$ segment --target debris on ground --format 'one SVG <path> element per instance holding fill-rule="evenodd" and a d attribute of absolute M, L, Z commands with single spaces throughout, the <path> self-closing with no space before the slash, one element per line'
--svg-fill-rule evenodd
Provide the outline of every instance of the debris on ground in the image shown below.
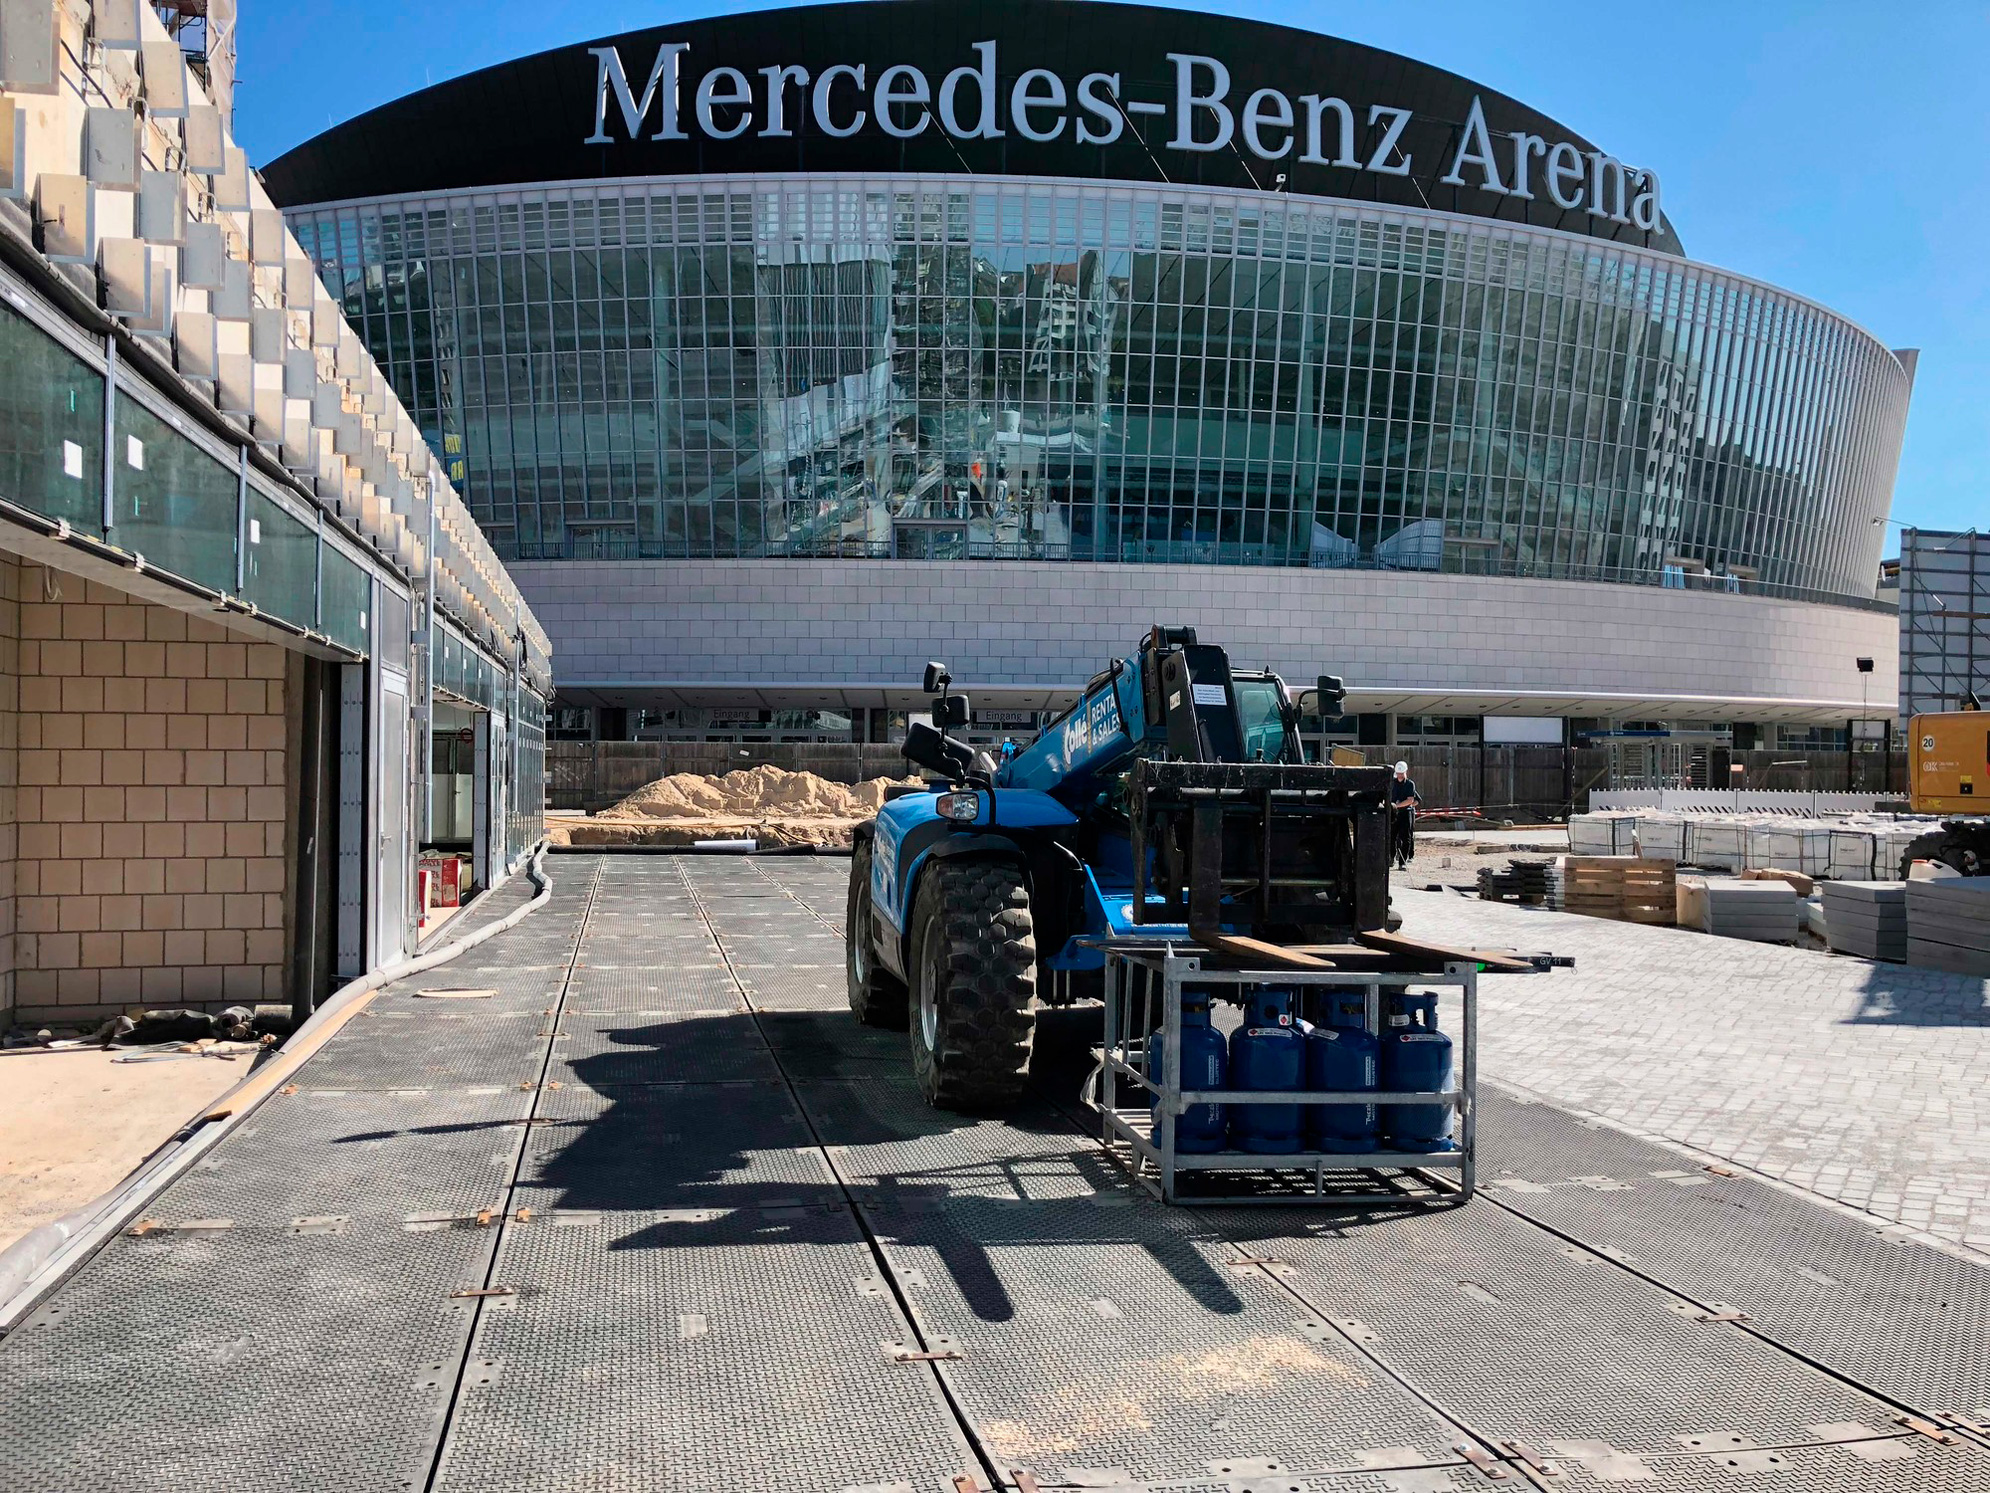
<path fill-rule="evenodd" d="M 763 765 L 718 776 L 686 773 L 667 776 L 639 788 L 614 805 L 585 819 L 549 818 L 546 831 L 554 844 L 581 846 L 643 846 L 687 848 L 701 841 L 753 840 L 762 848 L 790 846 L 824 849 L 848 848 L 854 826 L 875 816 L 892 787 L 919 787 L 917 780 L 872 779 L 849 786 L 812 774 Z"/>
<path fill-rule="evenodd" d="M 235 1006 L 213 1012 L 191 1009 L 140 1010 L 107 1019 L 98 1026 L 66 1029 L 62 1035 L 47 1026 L 31 1032 L 19 1026 L 8 1031 L 0 1042 L 0 1048 L 57 1051 L 118 1047 L 205 1047 L 220 1043 L 253 1043 L 259 1039 L 266 1045 L 290 1033 L 295 1021 L 288 1005 Z"/>

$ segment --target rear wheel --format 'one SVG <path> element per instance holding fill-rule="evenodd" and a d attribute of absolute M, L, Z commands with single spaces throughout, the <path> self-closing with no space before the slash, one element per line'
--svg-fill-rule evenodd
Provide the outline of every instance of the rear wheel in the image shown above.
<path fill-rule="evenodd" d="M 851 1011 L 865 1024 L 901 1030 L 907 1022 L 908 1000 L 907 988 L 879 964 L 873 945 L 874 925 L 871 890 L 872 846 L 868 840 L 858 844 L 853 852 L 846 904 L 846 992 Z"/>
<path fill-rule="evenodd" d="M 1981 825 L 1974 822 L 1962 822 L 1919 836 L 1908 845 L 1902 856 L 1899 877 L 1907 880 L 1914 860 L 1939 861 L 1966 876 L 1982 875 L 1990 870 L 1990 825 Z"/>
<path fill-rule="evenodd" d="M 913 918 L 910 1044 L 915 1079 L 929 1103 L 945 1109 L 983 1110 L 1011 1106 L 1023 1097 L 1035 1026 L 1036 948 L 1028 890 L 1019 868 L 1002 862 L 951 863 L 942 861 L 926 875 Z"/>
<path fill-rule="evenodd" d="M 1946 835 L 1938 831 L 1920 835 L 1908 845 L 1902 854 L 1899 870 L 1899 879 L 1908 880 L 1913 863 L 1917 860 L 1941 860 L 1946 844 Z"/>

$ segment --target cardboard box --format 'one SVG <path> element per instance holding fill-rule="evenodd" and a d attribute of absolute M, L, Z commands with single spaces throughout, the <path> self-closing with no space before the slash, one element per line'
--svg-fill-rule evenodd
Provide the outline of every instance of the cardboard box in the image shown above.
<path fill-rule="evenodd" d="M 431 907 L 459 907 L 469 879 L 464 858 L 453 855 L 424 856 L 418 863 L 420 869 L 430 872 L 432 892 Z"/>

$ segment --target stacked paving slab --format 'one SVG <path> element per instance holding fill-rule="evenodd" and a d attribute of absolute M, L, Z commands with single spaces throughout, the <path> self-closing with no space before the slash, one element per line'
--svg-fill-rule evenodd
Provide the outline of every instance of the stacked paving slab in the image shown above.
<path fill-rule="evenodd" d="M 1775 943 L 1795 943 L 1799 914 L 1797 894 L 1788 883 L 1777 881 L 1736 881 L 1708 880 L 1703 897 L 1701 921 L 1703 931 L 1719 936 Z"/>
<path fill-rule="evenodd" d="M 1550 871 L 1548 862 L 1514 860 L 1506 871 L 1484 866 L 1478 872 L 1479 893 L 1483 900 L 1512 902 L 1527 905 L 1539 905 L 1548 901 L 1550 892 Z"/>
<path fill-rule="evenodd" d="M 1971 975 L 1990 975 L 1990 875 L 1910 882 L 1906 884 L 1906 959 L 1915 966 Z"/>
<path fill-rule="evenodd" d="M 1902 962 L 1908 958 L 1908 883 L 1891 881 L 1846 881 L 1821 884 L 1826 940 L 1832 950 L 1872 959 Z"/>

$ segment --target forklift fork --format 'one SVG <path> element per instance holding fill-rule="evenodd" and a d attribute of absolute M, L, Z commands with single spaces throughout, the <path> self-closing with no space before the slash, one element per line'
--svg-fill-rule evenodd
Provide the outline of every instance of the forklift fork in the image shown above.
<path fill-rule="evenodd" d="M 1135 883 L 1134 916 L 1136 923 L 1186 922 L 1196 940 L 1275 937 L 1294 929 L 1327 930 L 1337 938 L 1385 928 L 1388 911 L 1388 769 L 1377 767 L 1146 760 L 1134 765 L 1129 791 Z"/>

